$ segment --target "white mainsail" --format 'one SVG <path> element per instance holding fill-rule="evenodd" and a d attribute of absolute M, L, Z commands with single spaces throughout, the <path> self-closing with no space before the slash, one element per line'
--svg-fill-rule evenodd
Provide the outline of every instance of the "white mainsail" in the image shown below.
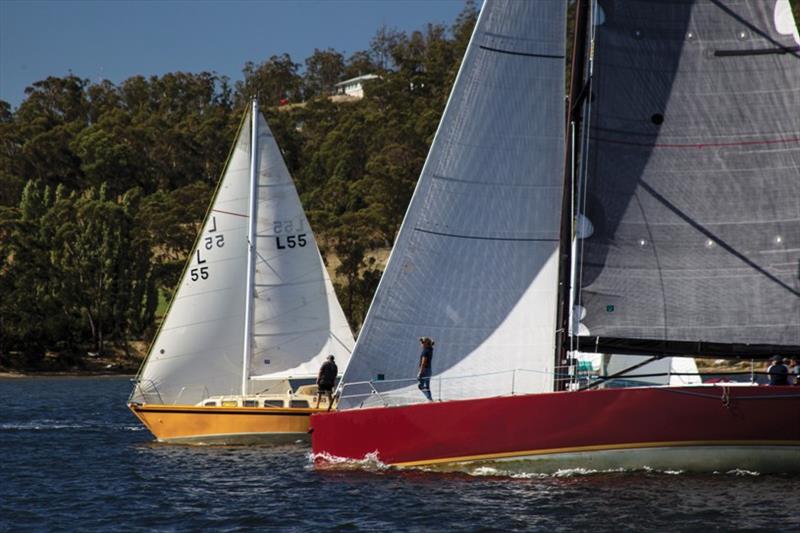
<path fill-rule="evenodd" d="M 347 365 L 354 343 L 353 335 L 335 293 L 295 188 L 278 147 L 263 118 L 259 117 L 261 161 L 259 174 L 256 237 L 253 338 L 249 372 L 252 379 L 274 379 L 287 377 L 316 376 L 327 355 L 333 354 L 340 369 Z"/>
<path fill-rule="evenodd" d="M 393 397 L 393 403 L 421 399 L 415 380 L 419 351 L 418 336 L 430 336 L 435 340 L 432 391 L 438 400 L 553 390 L 560 213 L 564 154 L 564 74 L 566 1 L 544 0 L 535 2 L 487 1 L 481 12 L 449 100 L 386 269 L 367 316 L 345 377 L 340 407 L 351 407 L 371 402 L 379 392 L 383 401 Z"/>
<path fill-rule="evenodd" d="M 257 114 L 257 134 L 258 160 L 254 291 L 246 295 L 250 191 L 251 111 L 247 111 L 226 168 L 167 314 L 140 373 L 132 400 L 149 403 L 194 404 L 208 396 L 241 393 L 243 377 L 268 379 L 314 375 L 326 355 L 335 354 L 340 369 L 346 366 L 354 340 L 335 295 L 295 189 L 278 147 L 263 117 Z M 245 305 L 247 296 L 253 297 L 252 355 L 246 375 L 243 367 Z M 289 245 L 291 235 L 295 245 Z"/>

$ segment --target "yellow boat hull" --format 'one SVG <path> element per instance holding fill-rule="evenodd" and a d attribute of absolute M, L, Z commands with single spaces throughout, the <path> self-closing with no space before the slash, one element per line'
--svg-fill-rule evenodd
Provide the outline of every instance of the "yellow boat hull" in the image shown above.
<path fill-rule="evenodd" d="M 311 440 L 308 431 L 311 414 L 325 411 L 324 409 L 279 407 L 273 408 L 164 405 L 150 404 L 129 404 L 129 408 L 142 423 L 146 426 L 159 442 L 173 443 L 230 445 L 247 444 L 280 444 Z"/>

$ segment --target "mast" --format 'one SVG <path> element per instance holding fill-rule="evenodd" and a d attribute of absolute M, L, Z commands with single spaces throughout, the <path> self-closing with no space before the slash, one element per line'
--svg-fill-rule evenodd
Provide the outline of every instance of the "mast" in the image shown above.
<path fill-rule="evenodd" d="M 258 105 L 257 98 L 252 98 L 251 121 L 250 166 L 250 198 L 248 214 L 248 244 L 245 305 L 242 380 L 242 396 L 247 394 L 249 375 L 249 363 L 251 356 L 252 321 L 253 307 L 253 286 L 255 270 L 255 252 L 257 195 L 258 175 Z"/>
<path fill-rule="evenodd" d="M 589 0 L 578 0 L 576 6 L 570 86 L 567 104 L 566 142 L 560 242 L 559 303 L 559 312 L 555 360 L 555 368 L 563 366 L 566 362 L 572 330 L 571 318 L 574 293 L 573 280 L 574 274 L 574 256 L 573 243 L 574 237 L 576 172 L 578 152 L 575 145 L 580 126 L 581 104 L 585 96 L 584 76 L 586 49 L 586 29 Z M 553 376 L 556 381 L 554 390 L 565 390 L 566 382 L 558 379 L 558 372 Z"/>

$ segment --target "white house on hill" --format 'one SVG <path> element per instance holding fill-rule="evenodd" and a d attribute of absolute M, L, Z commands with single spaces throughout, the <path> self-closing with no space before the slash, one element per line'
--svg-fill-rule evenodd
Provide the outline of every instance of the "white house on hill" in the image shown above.
<path fill-rule="evenodd" d="M 379 76 L 374 74 L 367 74 L 340 82 L 335 85 L 337 95 L 344 95 L 359 98 L 363 98 L 364 94 L 363 88 L 363 84 L 365 81 L 379 78 Z"/>

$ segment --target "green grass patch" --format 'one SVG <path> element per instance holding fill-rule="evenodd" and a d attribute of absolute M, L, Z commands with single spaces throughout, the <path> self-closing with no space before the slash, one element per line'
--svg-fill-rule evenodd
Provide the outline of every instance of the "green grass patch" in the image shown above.
<path fill-rule="evenodd" d="M 159 321 L 163 320 L 168 308 L 169 304 L 169 292 L 162 288 L 158 288 L 158 302 L 155 314 L 156 319 Z"/>

